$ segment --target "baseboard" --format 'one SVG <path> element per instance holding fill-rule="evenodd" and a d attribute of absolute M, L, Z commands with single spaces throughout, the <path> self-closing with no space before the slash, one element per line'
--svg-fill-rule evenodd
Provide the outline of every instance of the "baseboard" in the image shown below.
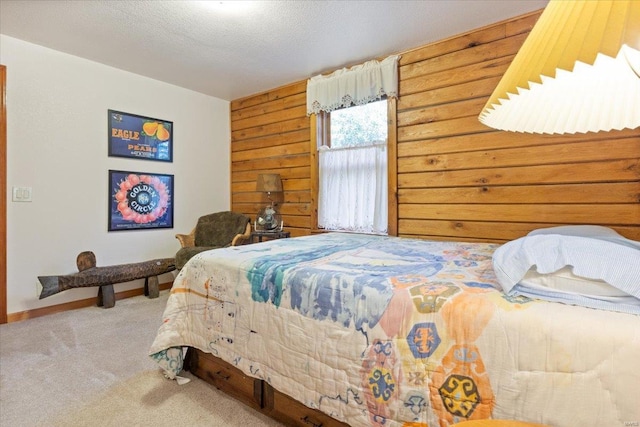
<path fill-rule="evenodd" d="M 47 315 L 96 305 L 97 297 L 84 299 L 36 309 L 7 314 L 7 323 L 15 322 L 43 316 Z M 143 288 L 138 288 L 134 289 L 115 293 L 115 299 L 119 300 L 145 294 Z M 170 289 L 174 283 L 172 282 L 159 284 L 159 289 L 162 290 Z"/>

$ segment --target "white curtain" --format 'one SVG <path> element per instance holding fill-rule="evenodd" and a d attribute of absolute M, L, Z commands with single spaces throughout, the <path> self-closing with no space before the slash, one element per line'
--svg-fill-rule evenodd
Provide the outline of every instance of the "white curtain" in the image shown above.
<path fill-rule="evenodd" d="M 319 188 L 318 225 L 326 229 L 381 234 L 387 234 L 387 149 L 385 144 L 339 149 L 320 149 L 319 156 Z"/>
<path fill-rule="evenodd" d="M 337 109 L 357 105 L 361 105 L 381 99 L 385 96 L 389 98 L 397 98 L 398 86 L 398 55 L 388 57 L 381 61 L 372 60 L 353 67 L 340 69 L 327 76 L 319 75 L 307 80 L 307 115 L 317 114 L 321 111 L 330 112 Z"/>

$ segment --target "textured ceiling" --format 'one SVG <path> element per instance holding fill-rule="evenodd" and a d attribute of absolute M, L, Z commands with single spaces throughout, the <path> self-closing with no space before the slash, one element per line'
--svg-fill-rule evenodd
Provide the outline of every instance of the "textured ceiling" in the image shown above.
<path fill-rule="evenodd" d="M 307 78 L 320 73 L 403 51 L 545 7 L 547 0 L 337 1 L 175 1 L 49 0 L 0 0 L 0 33 L 16 38 L 223 99 L 233 100 Z"/>

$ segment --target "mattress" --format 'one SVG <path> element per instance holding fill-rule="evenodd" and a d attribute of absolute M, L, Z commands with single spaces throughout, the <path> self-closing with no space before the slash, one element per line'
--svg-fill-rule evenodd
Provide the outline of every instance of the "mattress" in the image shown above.
<path fill-rule="evenodd" d="M 246 374 L 264 380 L 278 390 L 349 425 L 359 427 L 447 426 L 465 420 L 493 418 L 536 422 L 556 426 L 614 426 L 640 422 L 640 316 L 506 295 L 499 289 L 490 259 L 498 244 L 437 242 L 382 236 L 330 233 L 213 250 L 194 256 L 176 277 L 161 325 L 149 352 L 170 378 L 182 370 L 183 350 L 188 346 L 208 352 L 236 366 Z"/>

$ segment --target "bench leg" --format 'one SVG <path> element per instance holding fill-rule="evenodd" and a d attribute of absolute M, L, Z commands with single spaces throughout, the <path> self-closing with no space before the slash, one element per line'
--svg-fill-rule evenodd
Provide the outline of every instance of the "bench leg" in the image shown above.
<path fill-rule="evenodd" d="M 108 285 L 104 285 L 99 287 L 98 295 L 97 300 L 97 305 L 106 308 L 110 308 L 114 307 L 115 303 L 115 296 L 114 289 L 112 284 Z"/>
<path fill-rule="evenodd" d="M 145 296 L 147 296 L 152 299 L 159 297 L 159 281 L 157 276 L 153 276 L 145 278 L 144 292 Z"/>

